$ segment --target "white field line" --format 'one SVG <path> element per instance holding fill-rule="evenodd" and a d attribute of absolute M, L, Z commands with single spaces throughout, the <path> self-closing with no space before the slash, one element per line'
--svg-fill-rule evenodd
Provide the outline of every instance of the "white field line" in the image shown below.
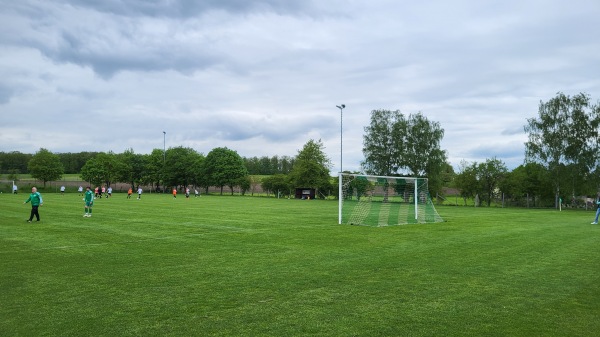
<path fill-rule="evenodd" d="M 19 252 L 40 251 L 47 250 L 62 250 L 86 247 L 92 247 L 114 245 L 133 244 L 142 242 L 162 240 L 177 239 L 196 236 L 199 237 L 224 233 L 247 232 L 251 232 L 262 231 L 262 230 L 243 228 L 229 226 L 207 225 L 200 225 L 201 227 L 205 227 L 221 229 L 226 229 L 225 231 L 221 231 L 198 233 L 193 233 L 187 234 L 145 238 L 136 240 L 121 241 L 115 242 L 93 243 L 75 245 L 71 245 L 48 247 L 32 249 L 16 249 L 4 251 L 0 251 L 0 254 L 3 254 Z"/>

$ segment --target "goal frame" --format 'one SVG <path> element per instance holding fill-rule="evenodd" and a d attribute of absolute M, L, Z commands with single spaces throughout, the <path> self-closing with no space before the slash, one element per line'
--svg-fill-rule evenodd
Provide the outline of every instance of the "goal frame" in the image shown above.
<path fill-rule="evenodd" d="M 338 176 L 339 181 L 338 182 L 339 187 L 338 196 L 338 224 L 342 225 L 343 217 L 344 189 L 343 180 L 343 176 L 350 177 L 364 177 L 376 179 L 402 179 L 408 182 L 413 183 L 414 187 L 414 196 L 419 195 L 419 181 L 423 181 L 427 182 L 428 187 L 428 178 L 409 177 L 399 176 L 386 176 L 363 174 L 356 174 L 340 172 L 339 171 Z M 415 222 L 419 223 L 419 198 L 414 197 L 414 216 Z M 430 200 L 429 191 L 425 191 L 427 195 L 427 200 L 431 201 Z M 426 205 L 422 205 L 422 207 L 426 207 Z"/>

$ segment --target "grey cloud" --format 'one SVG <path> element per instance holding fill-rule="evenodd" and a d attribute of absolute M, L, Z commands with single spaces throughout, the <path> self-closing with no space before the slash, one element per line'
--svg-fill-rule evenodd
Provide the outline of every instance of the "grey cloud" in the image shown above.
<path fill-rule="evenodd" d="M 181 50 L 173 51 L 174 46 L 170 46 L 168 42 L 152 46 L 142 45 L 122 35 L 121 40 L 115 40 L 108 37 L 99 37 L 100 41 L 92 42 L 87 34 L 63 31 L 59 36 L 62 42 L 58 47 L 54 48 L 50 46 L 40 46 L 40 50 L 50 58 L 58 62 L 75 64 L 90 67 L 103 78 L 109 78 L 118 72 L 126 70 L 133 71 L 160 71 L 172 69 L 184 73 L 192 72 L 201 69 L 205 69 L 218 63 L 218 57 L 203 49 L 196 49 L 184 46 L 177 49 Z"/>
<path fill-rule="evenodd" d="M 44 11 L 31 3 L 27 3 L 21 6 L 13 5 L 9 10 L 14 11 L 17 24 L 11 24 L 12 35 L 0 36 L 0 40 L 18 46 L 36 49 L 56 63 L 70 63 L 90 68 L 101 77 L 107 79 L 122 71 L 155 71 L 174 70 L 184 74 L 192 74 L 197 71 L 224 64 L 222 68 L 234 72 L 245 72 L 248 64 L 245 60 L 243 66 L 235 60 L 240 51 L 234 49 L 237 35 L 227 28 L 236 13 L 205 21 L 199 17 L 187 22 L 181 22 L 176 18 L 161 19 L 150 16 L 132 16 L 116 15 L 112 16 L 105 12 L 91 12 L 87 6 L 76 8 L 69 6 L 61 8 L 48 6 L 48 10 Z M 141 1 L 130 4 L 126 2 L 114 1 L 106 3 L 102 2 L 84 2 L 114 8 L 131 6 L 133 8 L 159 7 L 174 8 L 191 6 L 196 2 L 168 2 L 151 5 Z M 215 2 L 217 7 L 230 5 L 235 9 L 238 2 Z M 267 1 L 263 4 L 283 7 L 283 2 Z M 250 7 L 261 6 L 248 1 Z M 203 4 L 207 9 L 211 8 L 210 4 Z M 215 25 L 220 19 L 223 24 Z M 63 2 L 67 6 L 71 3 Z"/>
<path fill-rule="evenodd" d="M 293 135 L 294 137 L 314 132 L 324 135 L 330 133 L 329 129 L 336 126 L 335 120 L 327 116 L 312 115 L 293 118 L 284 117 L 282 118 L 272 118 L 253 114 L 230 113 L 217 116 L 212 116 L 205 118 L 202 126 L 204 131 L 197 135 L 201 137 L 212 137 L 228 141 L 237 141 L 248 140 L 259 137 L 271 142 L 276 142 L 288 140 Z"/>
<path fill-rule="evenodd" d="M 187 18 L 201 15 L 207 12 L 218 10 L 239 14 L 257 12 L 272 12 L 286 14 L 295 14 L 305 12 L 309 10 L 311 6 L 311 1 L 265 0 L 254 1 L 240 0 L 200 0 L 156 1 L 134 0 L 108 0 L 98 1 L 76 0 L 62 0 L 64 4 L 88 8 L 99 11 L 118 15 L 133 16 L 172 17 L 178 17 Z"/>
<path fill-rule="evenodd" d="M 13 87 L 1 82 L 0 83 L 0 104 L 4 104 L 8 103 L 13 96 L 16 92 L 16 91 Z"/>
<path fill-rule="evenodd" d="M 10 24 L 12 32 L 0 39 L 18 46 L 36 49 L 51 60 L 60 64 L 69 63 L 90 68 L 102 78 L 109 79 L 121 71 L 156 71 L 173 70 L 187 75 L 219 65 L 222 70 L 245 75 L 254 67 L 271 67 L 276 64 L 297 68 L 309 65 L 314 59 L 332 58 L 327 52 L 313 47 L 305 49 L 291 46 L 294 42 L 285 43 L 276 36 L 283 34 L 299 34 L 295 26 L 288 27 L 291 31 L 268 26 L 256 29 L 260 24 L 241 14 L 265 11 L 272 13 L 279 11 L 294 14 L 310 6 L 309 2 L 292 2 L 275 0 L 255 1 L 177 1 L 159 2 L 137 1 L 62 1 L 63 6 L 56 6 L 46 3 L 39 6 L 34 2 L 26 2 L 21 5 L 12 4 L 9 10 L 15 12 L 16 24 Z M 217 8 L 225 12 L 211 18 L 193 15 Z M 191 18 L 183 21 L 176 15 L 157 15 L 179 10 Z M 253 27 L 250 31 L 235 31 L 236 22 L 240 22 L 242 27 Z M 310 41 L 311 35 L 305 35 L 300 42 Z"/>
<path fill-rule="evenodd" d="M 509 136 L 523 134 L 525 133 L 524 128 L 524 126 L 521 126 L 517 127 L 509 128 L 502 130 L 501 135 L 504 135 Z M 524 122 L 525 124 L 525 121 Z"/>
<path fill-rule="evenodd" d="M 525 148 L 523 143 L 515 142 L 509 142 L 505 143 L 486 144 L 470 149 L 467 153 L 470 157 L 477 158 L 484 158 L 491 159 L 493 156 L 502 160 L 508 158 L 523 158 Z"/>

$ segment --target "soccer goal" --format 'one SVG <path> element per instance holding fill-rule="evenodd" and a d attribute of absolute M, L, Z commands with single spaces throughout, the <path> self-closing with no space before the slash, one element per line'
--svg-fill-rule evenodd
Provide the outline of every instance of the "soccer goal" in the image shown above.
<path fill-rule="evenodd" d="M 429 195 L 427 178 L 398 177 L 363 175 L 340 173 L 339 178 L 339 224 L 345 224 L 375 226 L 384 226 L 404 224 L 433 223 L 444 221 L 437 212 Z"/>

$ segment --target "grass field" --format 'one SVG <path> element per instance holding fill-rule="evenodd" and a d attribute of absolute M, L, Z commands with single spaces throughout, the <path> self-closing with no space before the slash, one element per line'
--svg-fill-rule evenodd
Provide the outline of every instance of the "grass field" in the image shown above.
<path fill-rule="evenodd" d="M 26 223 L 31 205 L 22 205 L 28 194 L 0 194 L 0 336 L 572 336 L 597 336 L 600 332 L 600 226 L 590 225 L 594 212 L 487 208 L 437 207 L 445 223 L 380 227 L 337 225 L 337 201 L 306 201 L 266 198 L 205 196 L 189 200 L 162 195 L 144 195 L 142 200 L 126 199 L 124 194 L 117 194 L 111 199 L 96 200 L 92 218 L 83 218 L 83 203 L 79 194 L 44 194 L 44 205 L 40 208 L 41 222 Z"/>

